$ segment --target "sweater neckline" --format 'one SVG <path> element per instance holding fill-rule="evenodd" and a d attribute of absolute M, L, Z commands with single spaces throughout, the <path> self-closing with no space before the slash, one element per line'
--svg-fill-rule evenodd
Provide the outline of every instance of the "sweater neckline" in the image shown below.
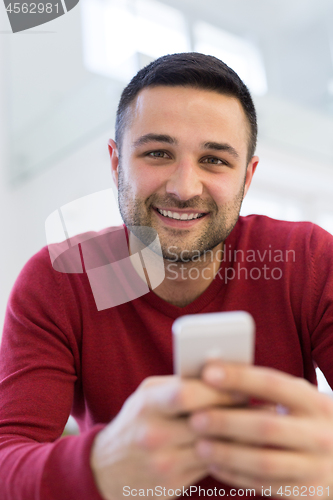
<path fill-rule="evenodd" d="M 234 248 L 238 232 L 236 228 L 237 224 L 225 241 L 225 250 L 227 247 L 229 251 L 225 251 L 224 256 L 217 273 L 213 280 L 203 293 L 193 301 L 183 308 L 172 304 L 161 298 L 153 291 L 151 290 L 146 294 L 141 297 L 141 299 L 160 312 L 174 319 L 187 314 L 195 314 L 203 311 L 219 294 L 219 298 L 224 293 L 226 286 L 223 279 L 225 275 L 224 273 L 225 269 L 233 265 L 232 258 L 230 261 L 230 257 L 234 252 L 230 252 L 230 248 Z"/>

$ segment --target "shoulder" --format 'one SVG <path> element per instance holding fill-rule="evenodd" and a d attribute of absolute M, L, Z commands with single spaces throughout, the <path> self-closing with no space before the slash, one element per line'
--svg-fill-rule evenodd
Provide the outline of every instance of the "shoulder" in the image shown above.
<path fill-rule="evenodd" d="M 66 303 L 79 302 L 84 296 L 87 300 L 92 299 L 87 274 L 87 270 L 102 266 L 121 259 L 128 256 L 128 250 L 125 226 L 109 227 L 99 232 L 82 233 L 59 243 L 53 243 L 46 246 L 29 259 L 18 276 L 11 295 L 17 297 L 33 297 L 44 302 L 45 300 L 56 301 L 63 296 Z"/>
<path fill-rule="evenodd" d="M 269 217 L 260 215 L 250 215 L 245 217 L 240 217 L 236 227 L 238 235 L 242 240 L 257 245 L 271 245 L 272 247 L 281 246 L 300 249 L 330 248 L 333 244 L 333 236 L 329 233 L 314 223 L 305 221 L 299 221 L 295 222 L 273 219 Z"/>
<path fill-rule="evenodd" d="M 46 246 L 29 259 L 22 269 L 17 278 L 11 291 L 8 303 L 8 308 L 18 311 L 27 311 L 33 308 L 41 309 L 44 305 L 59 304 L 59 282 L 60 274 L 53 269 L 49 254 L 48 247 Z"/>
<path fill-rule="evenodd" d="M 17 279 L 16 284 L 24 285 L 27 284 L 31 285 L 36 284 L 43 284 L 49 275 L 54 273 L 52 269 L 52 264 L 50 258 L 49 251 L 47 245 L 39 251 L 29 259 L 22 269 Z"/>
<path fill-rule="evenodd" d="M 274 219 L 267 216 L 261 215 L 249 215 L 247 216 L 240 216 L 237 224 L 239 224 L 242 229 L 242 231 L 246 230 L 255 231 L 267 231 L 271 234 L 286 234 L 294 232 L 302 232 L 307 233 L 315 227 L 320 227 L 310 222 L 304 221 L 296 221 L 298 222 Z"/>

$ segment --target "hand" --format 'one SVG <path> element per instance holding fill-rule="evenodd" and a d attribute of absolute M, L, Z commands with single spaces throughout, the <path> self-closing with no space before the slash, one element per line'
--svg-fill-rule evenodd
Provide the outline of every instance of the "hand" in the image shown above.
<path fill-rule="evenodd" d="M 125 403 L 117 417 L 96 436 L 91 455 L 91 465 L 97 486 L 102 496 L 108 500 L 124 499 L 124 487 L 129 487 L 126 492 L 136 489 L 139 497 L 139 489 L 153 489 L 158 486 L 167 488 L 162 498 L 168 497 L 168 490 L 185 487 L 195 483 L 207 475 L 207 466 L 195 452 L 196 433 L 189 427 L 188 418 L 190 412 L 214 406 L 236 404 L 232 396 L 210 387 L 199 380 L 192 379 L 185 381 L 173 376 L 147 378 Z"/>
<path fill-rule="evenodd" d="M 262 489 L 271 489 L 271 495 L 280 498 L 299 498 L 303 492 L 304 496 L 324 499 L 333 494 L 333 401 L 329 397 L 319 393 L 313 385 L 302 379 L 291 376 L 273 369 L 241 365 L 224 364 L 215 362 L 205 368 L 202 375 L 203 381 L 222 391 L 234 391 L 268 402 L 270 408 L 260 407 L 234 409 L 212 408 L 194 412 L 190 419 L 190 427 L 200 438 L 196 445 L 197 456 L 204 460 L 210 473 L 217 479 L 239 488 L 255 488 L 258 495 L 262 495 Z M 272 403 L 277 410 L 272 412 Z"/>

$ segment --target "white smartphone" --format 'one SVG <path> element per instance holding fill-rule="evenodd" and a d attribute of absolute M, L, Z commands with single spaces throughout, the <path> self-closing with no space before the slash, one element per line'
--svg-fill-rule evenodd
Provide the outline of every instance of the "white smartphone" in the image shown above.
<path fill-rule="evenodd" d="M 252 363 L 254 359 L 255 325 L 253 317 L 245 311 L 234 311 L 230 312 L 207 313 L 183 316 L 175 320 L 172 327 L 173 341 L 174 374 L 184 377 L 199 377 L 203 367 L 208 360 L 217 359 L 233 362 Z"/>

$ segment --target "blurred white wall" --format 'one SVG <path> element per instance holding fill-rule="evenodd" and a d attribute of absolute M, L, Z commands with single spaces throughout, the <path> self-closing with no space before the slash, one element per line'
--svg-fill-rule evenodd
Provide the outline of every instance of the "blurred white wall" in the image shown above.
<path fill-rule="evenodd" d="M 0 247 L 0 322 L 2 326 L 6 304 L 10 290 L 19 272 L 27 260 L 46 244 L 45 231 L 45 220 L 52 212 L 63 205 L 83 196 L 112 187 L 109 167 L 107 144 L 108 134 L 103 135 L 40 174 L 14 189 L 10 189 L 4 179 L 5 175 L 6 153 L 7 145 L 5 141 L 3 132 L 6 126 L 0 113 L 0 228 L 2 243 Z M 4 96 L 0 90 L 0 99 Z"/>
<path fill-rule="evenodd" d="M 8 107 L 6 103 L 8 95 L 8 89 L 6 85 L 6 76 L 4 71 L 5 45 L 0 43 L 0 195 L 0 232 L 1 236 L 0 255 L 0 322 L 2 326 L 8 296 L 15 280 L 22 267 L 31 256 L 46 244 L 45 231 L 44 227 L 46 218 L 55 210 L 61 206 L 85 195 L 112 187 L 107 144 L 109 137 L 113 136 L 113 130 L 108 131 L 84 145 L 58 162 L 16 187 L 11 187 L 8 181 L 8 165 L 10 160 L 8 134 Z"/>
<path fill-rule="evenodd" d="M 107 145 L 108 139 L 113 136 L 113 130 L 105 125 L 103 133 L 94 131 L 90 137 L 84 137 L 79 144 L 75 143 L 60 160 L 49 163 L 45 168 L 17 183 L 10 182 L 10 170 L 13 165 L 13 156 L 10 150 L 11 130 L 28 124 L 27 133 L 29 132 L 29 117 L 33 111 L 32 124 L 41 119 L 50 105 L 50 94 L 39 99 L 43 87 L 50 89 L 55 111 L 67 89 L 76 92 L 79 80 L 86 76 L 81 56 L 80 17 L 74 10 L 66 16 L 55 20 L 53 26 L 54 32 L 48 32 L 48 28 L 44 27 L 26 33 L 10 34 L 8 21 L 5 15 L 4 9 L 0 9 L 0 183 L 0 234 L 2 235 L 0 249 L 0 324 L 2 328 L 9 293 L 18 274 L 28 259 L 46 244 L 45 229 L 45 220 L 56 209 L 76 199 L 111 187 L 111 178 Z M 9 106 L 9 95 L 18 97 L 18 101 Z M 15 89 L 10 86 L 12 82 L 8 77 L 8 69 L 14 77 Z M 14 47 L 16 51 L 21 49 L 20 57 L 13 60 Z M 61 62 L 63 71 L 54 71 Z M 57 144 L 58 136 L 51 136 L 52 141 Z M 114 220 L 118 223 L 119 215 L 117 210 Z M 66 125 L 70 126 L 70 113 Z M 74 54 L 75 64 L 70 64 Z"/>

